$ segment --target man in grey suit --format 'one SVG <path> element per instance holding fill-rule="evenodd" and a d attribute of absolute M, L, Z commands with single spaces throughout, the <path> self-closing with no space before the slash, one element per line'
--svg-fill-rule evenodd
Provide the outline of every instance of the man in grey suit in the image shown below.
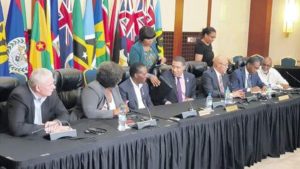
<path fill-rule="evenodd" d="M 121 96 L 124 102 L 127 102 L 129 108 L 134 110 L 137 109 L 141 109 L 147 107 L 153 106 L 149 93 L 149 87 L 147 83 L 146 84 L 147 76 L 147 69 L 145 65 L 141 63 L 134 63 L 134 64 L 130 66 L 130 71 L 129 69 L 130 74 L 130 78 L 126 80 L 122 83 L 119 85 L 120 91 Z"/>
<path fill-rule="evenodd" d="M 120 95 L 118 84 L 121 80 L 123 74 L 123 70 L 120 66 L 113 62 L 103 62 L 97 71 L 97 75 L 95 80 L 88 84 L 88 86 L 83 89 L 81 97 L 81 104 L 83 111 L 84 115 L 88 118 L 112 118 L 117 116 L 120 112 L 120 107 L 124 103 Z"/>
<path fill-rule="evenodd" d="M 173 59 L 172 64 L 172 69 L 164 72 L 161 76 L 172 85 L 173 89 L 168 93 L 164 100 L 166 104 L 171 103 L 175 103 L 182 102 L 194 99 L 196 94 L 196 80 L 194 75 L 190 73 L 185 71 L 185 60 L 183 57 L 179 56 Z"/>
<path fill-rule="evenodd" d="M 228 74 L 226 74 L 226 71 L 228 67 L 228 59 L 225 57 L 216 56 L 218 57 L 215 57 L 213 63 L 213 67 L 212 67 L 204 72 L 202 76 L 202 83 L 203 89 L 206 95 L 210 93 L 212 97 L 219 98 L 224 97 L 226 89 L 229 88 L 230 91 L 231 89 L 231 85 Z M 244 97 L 244 93 L 242 90 L 238 90 L 231 93 L 232 96 L 235 97 L 243 98 Z"/>
<path fill-rule="evenodd" d="M 13 90 L 8 99 L 7 104 L 8 120 L 10 133 L 16 136 L 20 136 L 29 135 L 33 134 L 38 131 L 43 131 L 43 129 L 48 133 L 55 132 L 64 128 L 62 125 L 61 121 L 69 120 L 68 112 L 59 98 L 55 90 L 55 86 L 53 77 L 52 72 L 46 69 L 42 68 L 33 71 L 27 85 L 26 84 L 18 87 Z"/>

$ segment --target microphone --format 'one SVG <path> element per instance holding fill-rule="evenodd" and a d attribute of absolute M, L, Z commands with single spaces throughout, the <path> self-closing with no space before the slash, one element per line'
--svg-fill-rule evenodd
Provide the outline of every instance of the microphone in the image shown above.
<path fill-rule="evenodd" d="M 286 74 L 293 78 L 296 82 L 300 84 L 300 80 L 291 74 L 287 71 L 285 71 Z"/>

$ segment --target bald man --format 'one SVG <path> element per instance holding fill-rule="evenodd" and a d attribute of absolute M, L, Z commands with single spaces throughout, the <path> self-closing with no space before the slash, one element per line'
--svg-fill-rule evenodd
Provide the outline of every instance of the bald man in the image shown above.
<path fill-rule="evenodd" d="M 229 90 L 231 90 L 230 79 L 229 81 L 229 76 L 226 72 L 228 67 L 228 59 L 225 57 L 218 56 L 214 58 L 212 67 L 204 72 L 202 78 L 202 83 L 205 94 L 208 95 L 208 93 L 211 93 L 212 97 L 219 98 L 224 97 L 226 89 L 229 88 Z M 233 92 L 230 94 L 234 97 L 242 98 L 244 97 L 244 93 L 242 90 L 238 90 Z"/>
<path fill-rule="evenodd" d="M 29 80 L 28 84 L 22 85 L 14 89 L 10 95 L 7 102 L 7 106 L 9 129 L 11 134 L 15 136 L 21 136 L 30 135 L 35 133 L 39 131 L 44 131 L 47 133 L 51 133 L 59 130 L 63 128 L 61 121 L 69 120 L 68 112 L 59 98 L 55 90 L 55 86 L 53 77 L 52 72 L 44 68 L 40 68 L 33 71 Z"/>
<path fill-rule="evenodd" d="M 272 59 L 269 57 L 265 57 L 262 62 L 262 64 L 259 70 L 258 69 L 258 74 L 263 83 L 267 85 L 271 85 L 271 88 L 274 89 L 287 89 L 290 87 L 288 82 L 284 79 L 276 69 L 272 68 Z"/>

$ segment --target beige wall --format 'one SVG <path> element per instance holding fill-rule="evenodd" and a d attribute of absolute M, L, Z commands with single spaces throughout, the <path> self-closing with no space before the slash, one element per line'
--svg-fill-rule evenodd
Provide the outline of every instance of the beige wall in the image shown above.
<path fill-rule="evenodd" d="M 212 11 L 211 26 L 215 27 L 217 32 L 217 37 L 214 43 L 213 42 L 213 47 L 215 55 L 220 55 L 225 56 L 230 58 L 237 55 L 247 56 L 248 35 L 249 23 L 250 4 L 250 0 L 219 0 L 217 1 L 213 1 L 212 7 Z"/>
<path fill-rule="evenodd" d="M 208 7 L 207 9 L 208 1 L 209 0 L 188 0 L 184 1 L 183 22 L 183 31 L 186 32 L 199 32 L 204 27 L 206 27 L 207 21 L 207 13 Z"/>
<path fill-rule="evenodd" d="M 273 58 L 273 64 L 280 64 L 280 62 L 281 58 L 289 56 L 294 58 L 300 61 L 300 24 L 299 15 L 294 27 L 294 32 L 289 35 L 287 38 L 283 32 L 283 24 L 284 14 L 285 0 L 273 0 L 272 13 L 271 31 L 269 52 L 269 56 Z M 299 0 L 297 4 L 298 12 L 299 14 L 299 4 Z"/>

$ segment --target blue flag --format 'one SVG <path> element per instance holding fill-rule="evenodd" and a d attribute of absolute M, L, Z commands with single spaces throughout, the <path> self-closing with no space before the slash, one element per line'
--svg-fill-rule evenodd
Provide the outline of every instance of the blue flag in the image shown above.
<path fill-rule="evenodd" d="M 10 73 L 14 72 L 23 74 L 28 72 L 28 64 L 26 50 L 27 52 L 26 39 L 25 41 L 24 30 L 25 32 L 22 13 L 22 5 L 20 0 L 11 0 L 9 9 L 8 14 L 6 29 L 7 43 L 7 51 L 9 58 L 9 69 Z"/>
<path fill-rule="evenodd" d="M 8 59 L 7 53 L 6 40 L 5 29 L 5 25 L 3 15 L 2 6 L 0 1 L 0 76 L 9 76 Z"/>

